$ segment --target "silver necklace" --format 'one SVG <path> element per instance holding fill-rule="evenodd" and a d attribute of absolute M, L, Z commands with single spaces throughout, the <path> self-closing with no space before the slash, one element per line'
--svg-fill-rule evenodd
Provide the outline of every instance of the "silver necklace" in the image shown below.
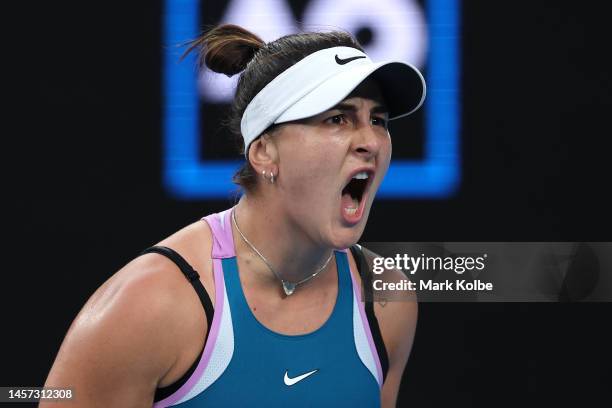
<path fill-rule="evenodd" d="M 323 265 L 312 274 L 298 282 L 293 283 L 283 279 L 271 265 L 268 261 L 260 252 L 246 237 L 240 229 L 236 221 L 235 215 L 235 211 L 233 209 L 232 214 L 232 220 L 234 225 L 239 233 L 241 237 L 248 246 L 256 253 L 279 280 L 281 281 L 283 289 L 286 295 L 289 296 L 294 293 L 297 286 L 302 284 L 314 278 L 322 271 L 326 268 L 332 258 L 333 250 L 329 257 Z"/>

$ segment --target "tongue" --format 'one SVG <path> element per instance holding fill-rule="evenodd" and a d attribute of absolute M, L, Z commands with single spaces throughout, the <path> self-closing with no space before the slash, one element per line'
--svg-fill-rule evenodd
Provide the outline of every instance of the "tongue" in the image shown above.
<path fill-rule="evenodd" d="M 356 208 L 359 206 L 359 202 L 356 198 L 352 198 L 350 194 L 345 192 L 342 196 L 341 203 L 343 209 L 348 208 Z"/>

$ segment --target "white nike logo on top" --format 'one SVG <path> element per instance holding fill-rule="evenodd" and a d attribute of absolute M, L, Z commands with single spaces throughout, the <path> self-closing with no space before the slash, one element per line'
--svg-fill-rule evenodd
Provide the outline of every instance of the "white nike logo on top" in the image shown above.
<path fill-rule="evenodd" d="M 285 373 L 284 377 L 284 381 L 285 385 L 290 386 L 291 386 L 295 384 L 313 374 L 317 372 L 319 370 L 317 369 L 314 370 L 306 373 L 293 378 L 289 378 L 288 373 L 288 369 Z"/>

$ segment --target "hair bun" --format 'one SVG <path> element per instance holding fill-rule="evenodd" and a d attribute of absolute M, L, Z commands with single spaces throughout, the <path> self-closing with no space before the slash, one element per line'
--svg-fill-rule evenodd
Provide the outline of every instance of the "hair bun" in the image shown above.
<path fill-rule="evenodd" d="M 224 74 L 230 77 L 244 70 L 249 62 L 254 56 L 265 44 L 261 38 L 249 31 L 239 26 L 232 24 L 224 24 L 215 27 L 198 38 L 189 42 L 189 46 L 183 55 L 183 59 L 188 54 L 195 49 L 199 51 L 198 60 L 198 64 L 201 69 L 204 65 L 215 72 Z"/>

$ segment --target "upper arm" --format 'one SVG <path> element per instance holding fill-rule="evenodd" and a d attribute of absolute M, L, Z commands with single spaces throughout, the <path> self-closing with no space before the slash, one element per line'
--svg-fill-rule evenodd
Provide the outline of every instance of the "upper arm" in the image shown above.
<path fill-rule="evenodd" d="M 398 393 L 404 369 L 406 365 L 413 343 L 416 327 L 418 309 L 416 300 L 408 300 L 406 301 L 392 301 L 385 304 L 376 303 L 374 307 L 387 351 L 389 359 L 389 368 L 385 382 L 383 386 L 381 395 L 383 407 L 395 407 Z"/>
<path fill-rule="evenodd" d="M 75 398 L 65 406 L 131 406 L 152 406 L 155 389 L 161 377 L 171 369 L 177 358 L 177 348 L 173 339 L 181 329 L 181 319 L 177 319 L 177 310 L 182 308 L 177 300 L 174 280 L 165 263 L 153 260 L 149 257 L 141 257 L 127 266 L 98 289 L 85 305 L 72 324 L 62 344 L 46 381 L 45 387 L 72 388 Z M 53 403 L 53 407 L 59 407 L 58 403 Z"/>

